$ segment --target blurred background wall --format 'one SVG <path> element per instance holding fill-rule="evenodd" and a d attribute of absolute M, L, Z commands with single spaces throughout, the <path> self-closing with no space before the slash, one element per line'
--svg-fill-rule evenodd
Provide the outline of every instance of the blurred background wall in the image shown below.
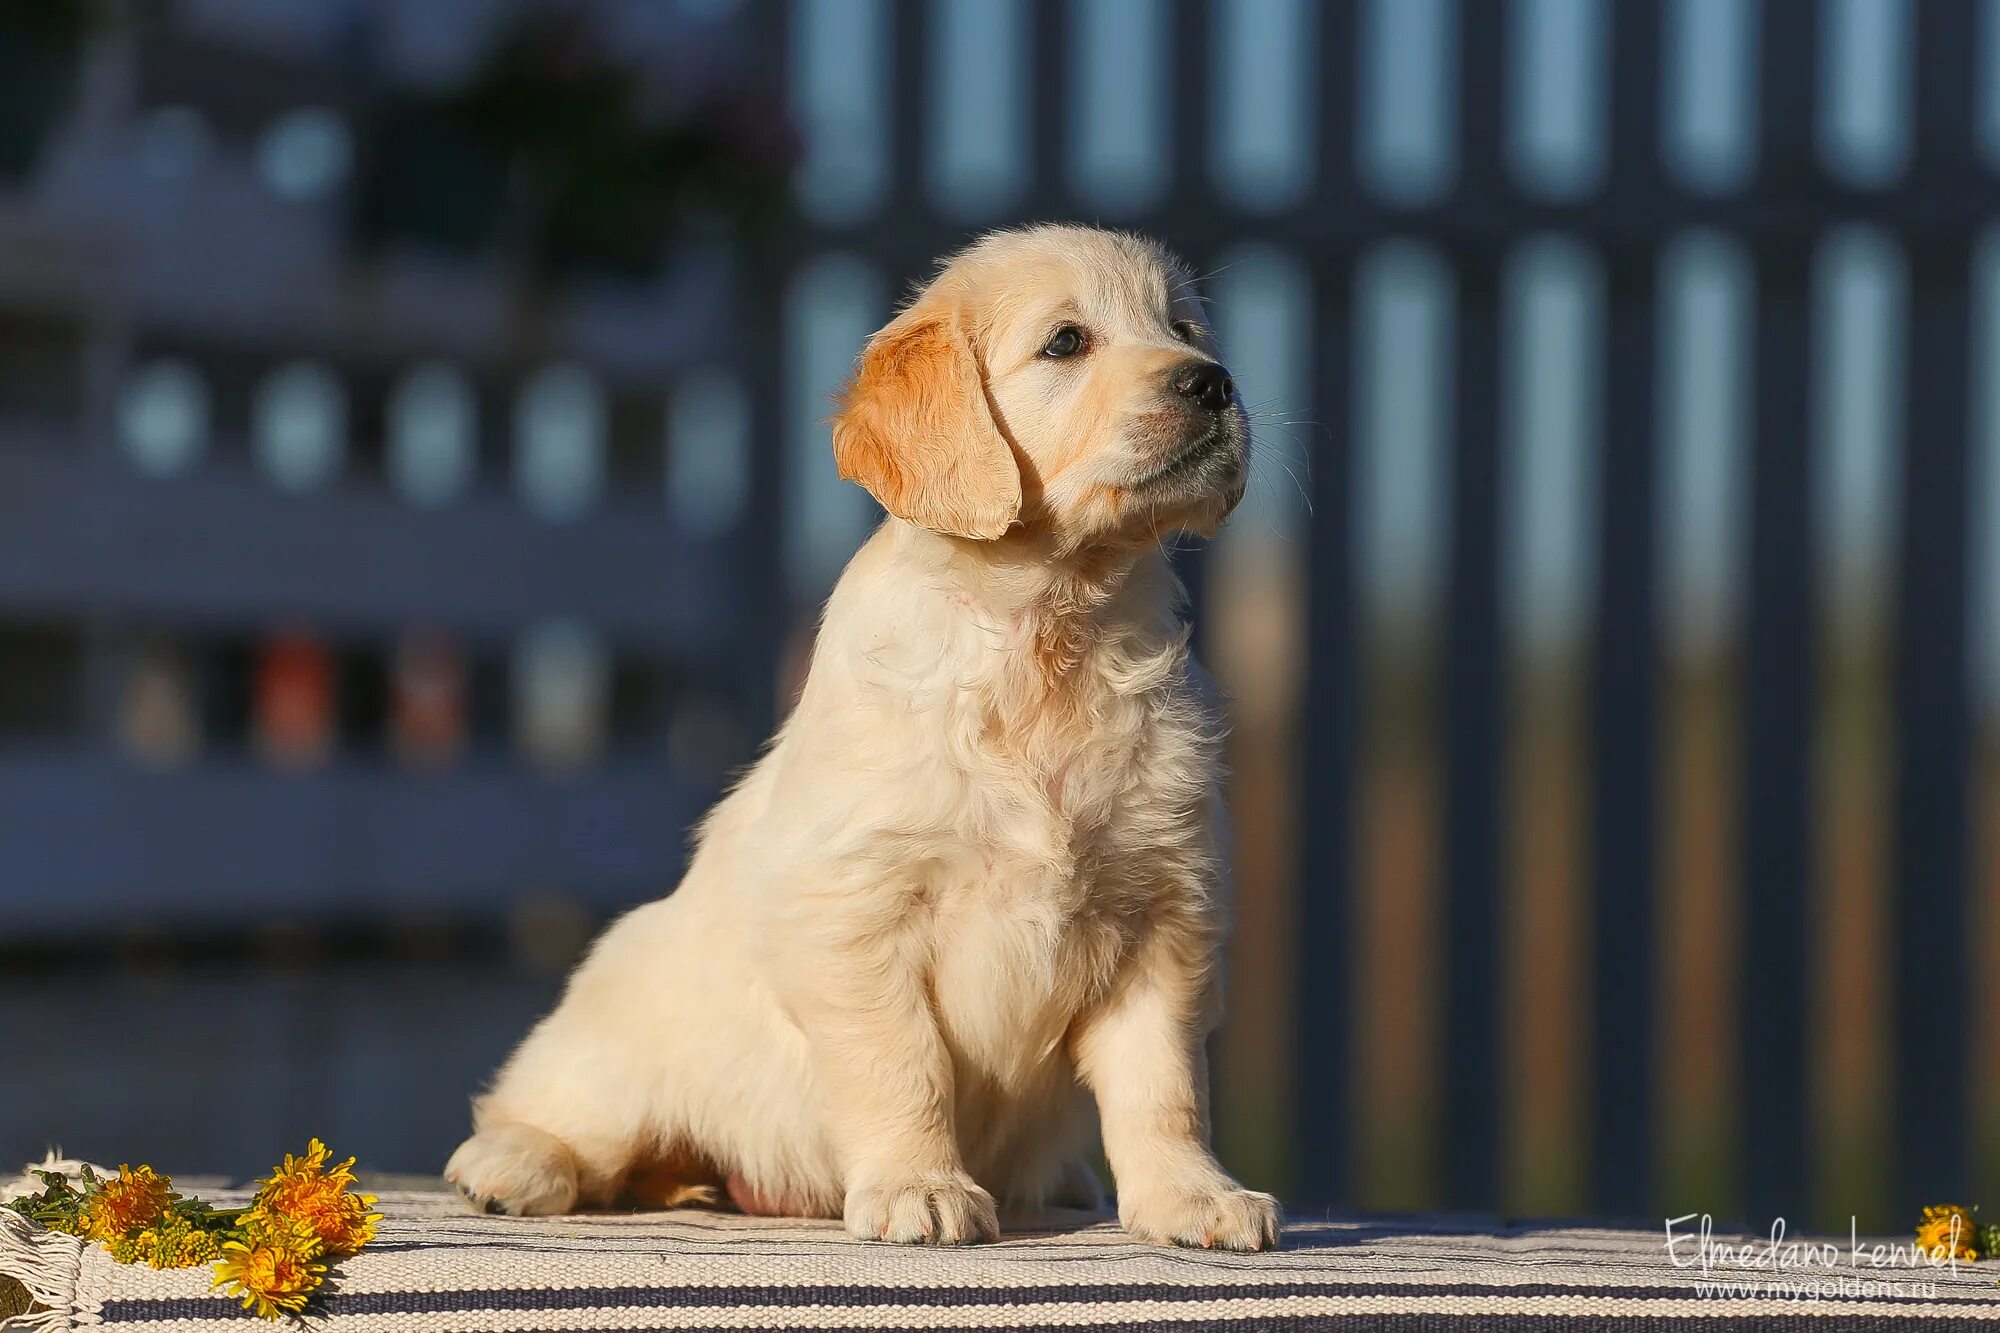
<path fill-rule="evenodd" d="M 44 1148 L 239 1174 L 315 1132 L 381 1170 L 434 1170 L 463 1131 L 464 1104 L 604 918 L 671 885 L 687 828 L 786 705 L 820 598 L 876 514 L 832 469 L 822 417 L 860 342 L 934 259 L 990 224 L 1057 216 L 1147 229 L 1194 261 L 1256 428 L 1257 479 L 1221 540 L 1182 552 L 1205 657 L 1237 700 L 1230 750 L 1241 907 L 1216 1078 L 1219 1143 L 1236 1170 L 1304 1205 L 1740 1216 L 1893 1228 L 1912 1204 L 2000 1185 L 1996 847 L 2000 608 L 1995 412 L 2000 6 L 1987 0 L 675 0 L 542 4 L 496 0 L 50 0 L 0 9 L 0 1041 L 0 1162 Z"/>

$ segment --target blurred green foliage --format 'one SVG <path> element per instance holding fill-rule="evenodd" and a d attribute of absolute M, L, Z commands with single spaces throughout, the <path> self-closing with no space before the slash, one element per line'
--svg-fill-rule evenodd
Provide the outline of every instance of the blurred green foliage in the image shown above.
<path fill-rule="evenodd" d="M 605 49 L 600 29 L 577 10 L 540 8 L 525 12 L 499 35 L 471 80 L 442 94 L 392 93 L 369 130 L 357 211 L 357 240 L 366 248 L 397 238 L 462 250 L 500 248 L 540 279 L 590 274 L 641 279 L 655 272 L 673 240 L 694 229 L 751 238 L 772 223 L 782 211 L 794 144 L 773 99 L 759 99 L 738 88 L 669 98 Z"/>

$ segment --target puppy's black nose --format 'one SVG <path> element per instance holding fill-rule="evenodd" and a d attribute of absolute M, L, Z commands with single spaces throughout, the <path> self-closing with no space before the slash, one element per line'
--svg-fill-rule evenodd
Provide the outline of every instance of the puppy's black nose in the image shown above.
<path fill-rule="evenodd" d="M 1233 382 L 1223 367 L 1211 361 L 1202 360 L 1188 362 L 1175 372 L 1172 382 L 1177 393 L 1211 411 L 1220 411 L 1227 407 L 1234 392 Z"/>

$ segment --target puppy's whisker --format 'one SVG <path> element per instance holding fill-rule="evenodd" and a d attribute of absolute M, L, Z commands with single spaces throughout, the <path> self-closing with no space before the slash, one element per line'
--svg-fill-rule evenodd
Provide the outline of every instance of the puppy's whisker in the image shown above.
<path fill-rule="evenodd" d="M 1311 456 L 1295 454 L 1292 450 L 1278 448 L 1267 442 L 1260 442 L 1253 437 L 1249 450 L 1252 461 L 1251 485 L 1278 486 L 1271 468 L 1262 464 L 1275 463 L 1292 485 L 1306 514 L 1310 516 L 1314 513 L 1311 491 L 1307 481 L 1310 476 Z M 1300 476 L 1303 469 L 1305 477 Z"/>
<path fill-rule="evenodd" d="M 1231 271 L 1245 262 L 1242 258 L 1217 266 L 1193 277 L 1193 281 L 1198 284 L 1206 284 L 1214 278 Z M 1203 306 L 1209 303 L 1205 297 L 1200 299 Z"/>

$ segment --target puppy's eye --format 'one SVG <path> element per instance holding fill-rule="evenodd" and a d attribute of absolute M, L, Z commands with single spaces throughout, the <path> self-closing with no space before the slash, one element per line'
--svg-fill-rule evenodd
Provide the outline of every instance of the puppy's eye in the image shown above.
<path fill-rule="evenodd" d="M 1042 355 L 1057 359 L 1074 357 L 1085 349 L 1086 341 L 1082 330 L 1074 325 L 1064 325 L 1055 331 L 1042 350 Z"/>
<path fill-rule="evenodd" d="M 1184 342 L 1192 344 L 1198 341 L 1203 331 L 1200 325 L 1193 320 L 1175 320 L 1171 326 L 1174 333 Z"/>

